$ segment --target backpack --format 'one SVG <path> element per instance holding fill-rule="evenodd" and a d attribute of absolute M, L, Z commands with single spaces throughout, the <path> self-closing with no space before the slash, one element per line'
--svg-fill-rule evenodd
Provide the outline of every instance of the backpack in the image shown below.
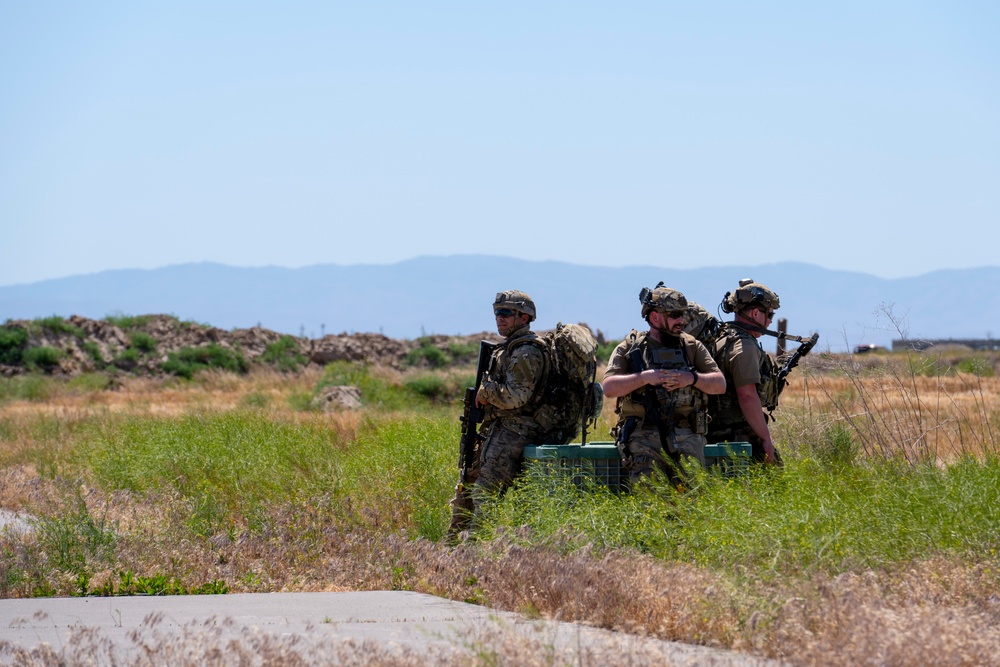
<path fill-rule="evenodd" d="M 597 360 L 597 342 L 588 327 L 578 324 L 565 324 L 559 323 L 555 330 L 537 334 L 537 340 L 525 343 L 537 345 L 546 355 L 546 373 L 533 399 L 534 417 L 546 432 L 542 439 L 545 444 L 564 444 L 570 442 L 582 429 L 582 442 L 586 442 L 587 426 L 595 423 L 603 407 L 603 390 L 601 384 L 596 382 Z"/>
<path fill-rule="evenodd" d="M 688 321 L 684 328 L 685 332 L 691 335 L 703 343 L 713 357 L 715 353 L 715 346 L 721 332 L 722 323 L 697 302 L 688 302 Z"/>

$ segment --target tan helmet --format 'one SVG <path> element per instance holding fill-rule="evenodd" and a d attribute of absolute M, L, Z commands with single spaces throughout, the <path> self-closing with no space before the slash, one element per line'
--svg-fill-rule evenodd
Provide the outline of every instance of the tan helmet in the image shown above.
<path fill-rule="evenodd" d="M 654 289 L 644 288 L 640 291 L 639 298 L 642 305 L 642 317 L 646 318 L 653 311 L 667 312 L 676 311 L 687 311 L 688 303 L 685 297 L 681 292 L 665 286 L 661 280 Z"/>
<path fill-rule="evenodd" d="M 497 293 L 493 306 L 495 311 L 501 308 L 508 308 L 529 315 L 529 321 L 534 321 L 536 317 L 536 312 L 535 305 L 531 298 L 524 292 L 516 290 L 509 290 Z"/>
<path fill-rule="evenodd" d="M 780 306 L 779 298 L 776 293 L 764 285 L 753 281 L 753 279 L 747 278 L 739 281 L 739 286 L 735 293 L 727 292 L 722 301 L 721 306 L 722 310 L 727 313 L 739 312 L 749 307 L 760 307 L 771 310 L 777 310 Z"/>

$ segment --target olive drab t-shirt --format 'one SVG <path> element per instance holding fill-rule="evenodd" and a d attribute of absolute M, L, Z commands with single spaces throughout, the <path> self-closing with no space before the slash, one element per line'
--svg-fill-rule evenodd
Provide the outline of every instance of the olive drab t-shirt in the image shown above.
<path fill-rule="evenodd" d="M 761 357 L 764 353 L 759 343 L 748 334 L 739 336 L 731 345 L 731 349 L 719 359 L 720 367 L 734 388 L 747 385 L 758 385 L 762 382 L 761 371 Z M 720 340 L 718 350 L 726 344 Z"/>

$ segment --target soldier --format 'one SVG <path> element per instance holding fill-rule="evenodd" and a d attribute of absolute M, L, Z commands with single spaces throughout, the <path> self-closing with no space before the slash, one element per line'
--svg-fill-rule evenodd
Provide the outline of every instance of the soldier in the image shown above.
<path fill-rule="evenodd" d="M 506 339 L 494 351 L 476 398 L 476 404 L 486 410 L 479 434 L 480 442 L 477 467 L 470 476 L 475 480 L 475 490 L 471 493 L 459 491 L 452 501 L 453 515 L 449 535 L 453 539 L 461 531 L 469 527 L 476 507 L 484 493 L 502 491 L 507 488 L 523 467 L 523 448 L 528 444 L 541 442 L 545 431 L 535 417 L 537 397 L 545 378 L 547 362 L 543 344 L 529 328 L 536 315 L 535 304 L 525 292 L 509 290 L 497 294 L 493 305 L 498 333 Z"/>
<path fill-rule="evenodd" d="M 764 407 L 772 409 L 777 405 L 776 386 L 776 367 L 770 355 L 764 351 L 757 339 L 765 332 L 780 304 L 778 295 L 769 288 L 750 279 L 742 279 L 736 292 L 727 292 L 720 306 L 725 313 L 735 313 L 733 321 L 724 323 L 717 337 L 713 354 L 725 377 L 727 385 L 725 393 L 712 402 L 708 441 L 714 443 L 726 441 L 751 443 L 754 461 L 780 464 L 780 457 L 773 444 Z"/>
<path fill-rule="evenodd" d="M 605 397 L 617 398 L 616 409 L 619 419 L 612 431 L 633 483 L 652 472 L 657 464 L 664 466 L 672 481 L 679 483 L 678 465 L 682 456 L 692 457 L 704 465 L 707 394 L 719 394 L 725 391 L 725 379 L 704 345 L 683 330 L 688 312 L 688 302 L 682 293 L 664 286 L 661 281 L 653 290 L 645 288 L 640 292 L 641 312 L 649 327 L 648 332 L 638 333 L 634 330 L 612 353 L 603 380 Z"/>

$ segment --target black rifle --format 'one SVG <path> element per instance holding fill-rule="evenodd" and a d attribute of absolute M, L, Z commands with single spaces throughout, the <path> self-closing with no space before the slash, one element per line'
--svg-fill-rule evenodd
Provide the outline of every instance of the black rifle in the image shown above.
<path fill-rule="evenodd" d="M 476 405 L 476 396 L 481 386 L 483 378 L 488 368 L 492 354 L 498 345 L 485 341 L 481 341 L 474 387 L 467 387 L 465 392 L 463 413 L 460 417 L 461 424 L 460 451 L 459 460 L 460 476 L 459 491 L 461 491 L 469 481 L 470 474 L 476 463 L 477 425 L 484 420 L 484 409 Z"/>
<path fill-rule="evenodd" d="M 777 391 L 779 395 L 787 383 L 787 377 L 791 370 L 798 365 L 800 359 L 811 351 L 818 341 L 819 337 L 819 333 L 814 333 L 810 338 L 806 339 L 797 338 L 802 341 L 798 348 L 788 359 L 776 375 Z"/>

